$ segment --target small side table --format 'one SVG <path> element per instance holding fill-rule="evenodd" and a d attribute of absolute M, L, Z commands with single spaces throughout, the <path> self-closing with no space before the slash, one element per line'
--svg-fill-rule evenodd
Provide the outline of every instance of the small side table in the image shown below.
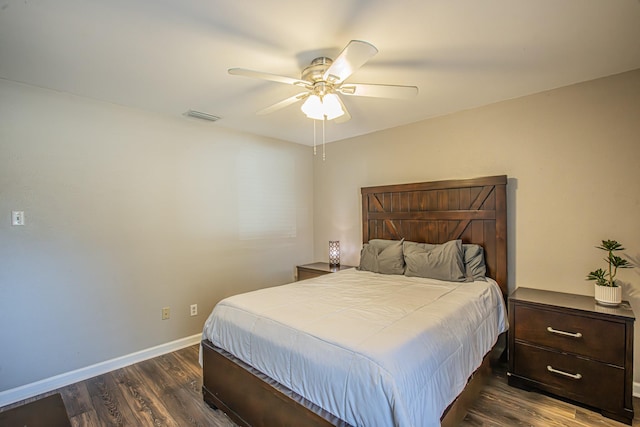
<path fill-rule="evenodd" d="M 351 268 L 355 268 L 352 266 L 342 264 L 336 267 L 329 266 L 329 263 L 323 262 L 317 262 L 313 263 L 296 266 L 297 272 L 297 279 L 298 281 L 312 278 L 324 275 Z"/>
<path fill-rule="evenodd" d="M 631 425 L 634 416 L 632 390 L 633 383 L 634 313 L 627 304 L 618 308 L 603 307 L 597 304 L 593 297 L 519 287 L 511 294 L 508 301 L 509 325 L 509 356 L 508 385 L 526 389 L 535 388 L 599 409 L 602 415 Z"/>

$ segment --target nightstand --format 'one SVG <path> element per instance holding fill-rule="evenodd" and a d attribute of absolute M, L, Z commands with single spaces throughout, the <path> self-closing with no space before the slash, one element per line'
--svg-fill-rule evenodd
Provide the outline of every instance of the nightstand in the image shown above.
<path fill-rule="evenodd" d="M 345 269 L 354 268 L 353 266 L 345 265 L 340 265 L 336 267 L 329 266 L 329 263 L 321 262 L 314 263 L 302 265 L 297 266 L 297 279 L 298 281 L 312 278 L 336 272 Z"/>
<path fill-rule="evenodd" d="M 527 389 L 535 388 L 597 409 L 605 416 L 631 425 L 634 414 L 632 398 L 633 364 L 634 315 L 627 301 L 617 308 L 598 306 L 593 297 L 525 288 L 519 288 L 510 295 L 508 303 L 509 321 L 509 356 L 508 381 L 509 385 Z"/>

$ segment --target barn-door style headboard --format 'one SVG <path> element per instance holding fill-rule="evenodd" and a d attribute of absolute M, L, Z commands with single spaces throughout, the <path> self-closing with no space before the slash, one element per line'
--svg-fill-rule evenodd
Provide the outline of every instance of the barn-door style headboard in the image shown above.
<path fill-rule="evenodd" d="M 403 238 L 409 241 L 440 244 L 451 240 L 460 239 L 465 243 L 480 244 L 484 249 L 488 276 L 494 278 L 500 286 L 505 296 L 508 292 L 507 273 L 507 223 L 506 192 L 507 176 L 497 176 L 460 180 L 453 180 L 371 187 L 362 188 L 363 242 L 367 242 L 372 239 L 387 239 L 398 240 Z"/>

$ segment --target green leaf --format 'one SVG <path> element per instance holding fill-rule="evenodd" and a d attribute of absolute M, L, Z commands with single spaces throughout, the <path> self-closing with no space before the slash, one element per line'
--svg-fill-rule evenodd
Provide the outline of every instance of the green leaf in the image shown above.
<path fill-rule="evenodd" d="M 605 277 L 606 272 L 602 269 L 600 268 L 596 270 L 589 273 L 587 277 L 587 280 L 595 280 L 599 281 L 602 280 L 606 280 Z"/>
<path fill-rule="evenodd" d="M 631 268 L 632 266 L 629 261 L 618 256 L 614 255 L 612 255 L 610 259 L 612 265 L 617 268 Z"/>
<path fill-rule="evenodd" d="M 614 251 L 625 250 L 620 243 L 614 240 L 603 240 L 602 242 L 602 246 L 597 247 L 603 250 L 610 251 Z"/>

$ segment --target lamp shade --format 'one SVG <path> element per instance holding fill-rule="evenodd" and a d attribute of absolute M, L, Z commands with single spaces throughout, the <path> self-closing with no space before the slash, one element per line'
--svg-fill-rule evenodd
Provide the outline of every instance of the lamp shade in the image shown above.
<path fill-rule="evenodd" d="M 338 241 L 329 241 L 329 262 L 330 266 L 335 267 L 339 266 L 340 264 L 340 242 Z"/>

